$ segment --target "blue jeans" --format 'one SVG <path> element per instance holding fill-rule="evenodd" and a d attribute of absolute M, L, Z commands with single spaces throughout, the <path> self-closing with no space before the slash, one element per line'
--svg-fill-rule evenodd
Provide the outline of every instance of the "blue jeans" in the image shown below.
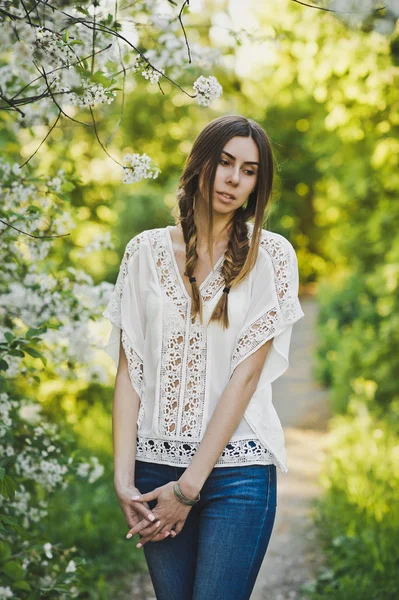
<path fill-rule="evenodd" d="M 168 537 L 158 542 L 148 541 L 143 548 L 157 600 L 249 600 L 271 536 L 276 512 L 277 477 L 275 465 L 243 465 L 235 467 L 218 467 L 213 469 L 201 490 L 201 500 L 192 507 L 181 532 L 174 538 Z M 178 480 L 187 468 L 156 464 L 135 460 L 135 484 L 141 493 L 148 492 L 171 481 Z M 152 510 L 156 506 L 156 500 L 147 503 Z"/>

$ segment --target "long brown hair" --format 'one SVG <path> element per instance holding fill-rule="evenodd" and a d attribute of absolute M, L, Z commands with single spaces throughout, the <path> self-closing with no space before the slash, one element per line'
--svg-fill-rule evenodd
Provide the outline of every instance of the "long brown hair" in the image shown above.
<path fill-rule="evenodd" d="M 213 269 L 212 237 L 213 229 L 213 218 L 212 195 L 216 170 L 223 148 L 230 139 L 236 136 L 251 137 L 257 145 L 259 152 L 259 165 L 257 182 L 246 203 L 235 211 L 228 225 L 229 242 L 225 252 L 222 273 L 226 287 L 232 287 L 242 281 L 249 273 L 256 262 L 266 209 L 271 198 L 274 170 L 274 164 L 271 143 L 263 128 L 254 120 L 237 115 L 228 115 L 214 119 L 205 126 L 195 140 L 179 180 L 177 196 L 179 209 L 173 211 L 176 223 L 181 225 L 186 248 L 185 276 L 192 277 L 198 257 L 196 249 L 197 243 L 197 230 L 194 218 L 194 198 L 199 190 L 199 179 L 201 174 L 204 187 L 204 196 L 208 198 L 209 214 L 208 249 Z M 224 329 L 229 327 L 228 314 L 228 293 L 223 293 L 209 320 L 219 322 Z M 202 301 L 197 283 L 192 281 L 192 318 L 194 321 L 198 313 L 202 325 Z M 247 221 L 255 217 L 250 246 L 248 236 Z"/>

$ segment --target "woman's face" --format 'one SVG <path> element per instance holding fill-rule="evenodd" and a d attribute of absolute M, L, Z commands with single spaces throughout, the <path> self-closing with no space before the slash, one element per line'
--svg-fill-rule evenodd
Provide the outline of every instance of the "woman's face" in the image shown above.
<path fill-rule="evenodd" d="M 213 200 L 213 208 L 215 212 L 225 214 L 236 211 L 240 207 L 246 202 L 250 194 L 256 186 L 259 166 L 259 153 L 257 145 L 252 138 L 236 136 L 230 139 L 224 147 L 220 155 L 218 165 L 216 170 L 214 187 L 212 196 Z M 231 197 L 226 197 L 222 194 L 225 194 Z"/>

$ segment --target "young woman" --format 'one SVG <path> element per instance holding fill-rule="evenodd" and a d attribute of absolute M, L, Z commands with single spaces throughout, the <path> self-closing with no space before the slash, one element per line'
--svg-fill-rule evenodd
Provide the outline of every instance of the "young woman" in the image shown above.
<path fill-rule="evenodd" d="M 158 600 L 249 600 L 270 539 L 276 512 L 276 467 L 287 472 L 283 431 L 272 402 L 271 383 L 287 369 L 292 325 L 304 315 L 298 299 L 298 269 L 295 251 L 286 237 L 262 228 L 271 197 L 273 177 L 273 156 L 269 138 L 257 122 L 240 116 L 225 116 L 211 121 L 200 133 L 194 143 L 179 182 L 176 225 L 142 231 L 128 242 L 112 296 L 103 314 L 113 325 L 106 351 L 115 359 L 117 370 L 113 409 L 113 427 L 116 492 L 129 529 L 128 539 L 138 533 Z"/>

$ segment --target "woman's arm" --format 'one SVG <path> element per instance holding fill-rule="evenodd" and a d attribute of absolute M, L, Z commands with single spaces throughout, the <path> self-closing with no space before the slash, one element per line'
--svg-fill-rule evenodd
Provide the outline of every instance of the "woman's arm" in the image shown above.
<path fill-rule="evenodd" d="M 139 523 L 146 526 L 146 532 L 153 536 L 154 541 L 162 541 L 165 537 L 165 533 L 158 534 L 160 523 L 150 509 L 147 502 L 142 504 L 132 501 L 132 495 L 140 492 L 135 485 L 135 469 L 137 426 L 137 421 L 140 404 L 140 398 L 130 380 L 127 361 L 121 340 L 120 343 L 120 352 L 114 394 L 112 420 L 114 464 L 114 487 L 129 530 Z"/>
<path fill-rule="evenodd" d="M 218 459 L 236 430 L 255 391 L 265 362 L 274 338 L 265 343 L 255 352 L 238 365 L 222 394 L 199 446 L 190 464 L 178 481 L 184 495 L 193 499 L 200 491 Z"/>
<path fill-rule="evenodd" d="M 129 378 L 128 365 L 125 353 L 121 341 L 120 344 L 120 355 L 116 377 L 113 403 L 112 420 L 113 442 L 114 466 L 114 484 L 116 491 L 126 487 L 134 485 L 135 475 L 136 442 L 137 434 L 137 421 L 140 404 L 140 399 Z"/>

